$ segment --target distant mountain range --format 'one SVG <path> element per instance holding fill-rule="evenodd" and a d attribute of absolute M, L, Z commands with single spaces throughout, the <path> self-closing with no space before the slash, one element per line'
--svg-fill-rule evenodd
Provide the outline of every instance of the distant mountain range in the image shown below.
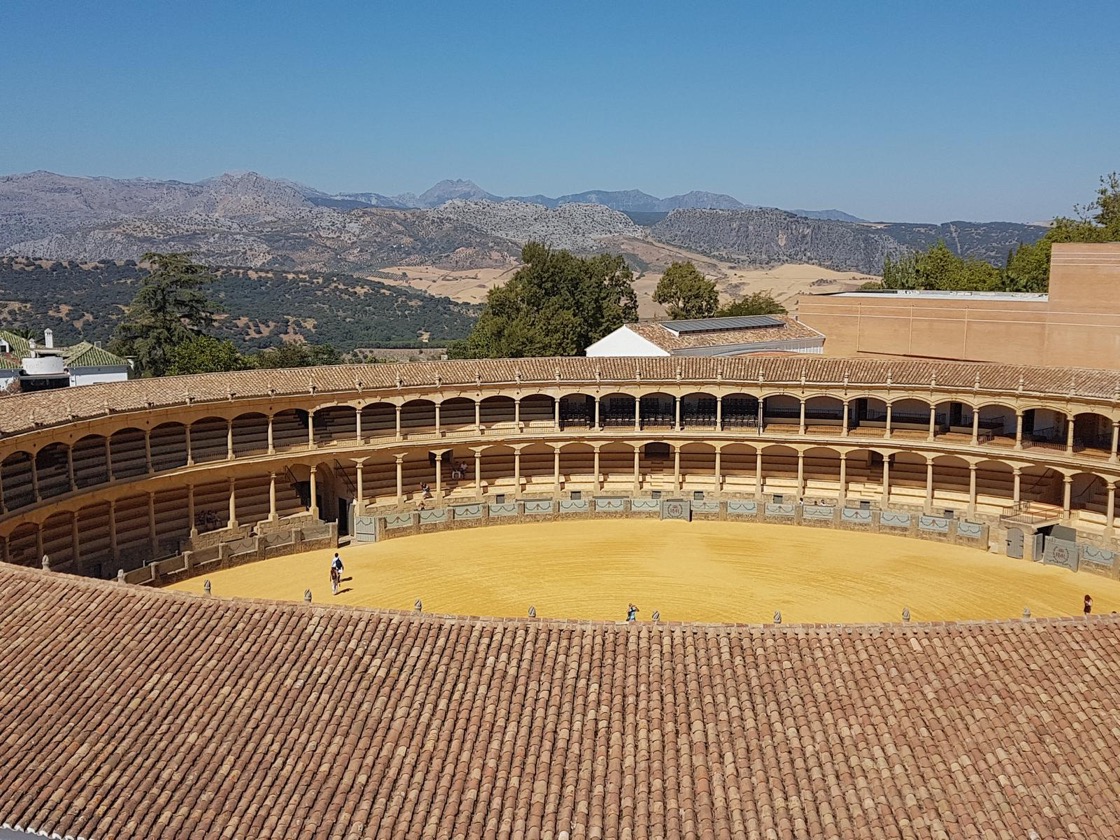
<path fill-rule="evenodd" d="M 1042 227 L 1003 222 L 927 224 L 866 223 L 838 210 L 788 212 L 750 207 L 727 195 L 697 191 L 663 199 L 638 191 L 593 191 L 551 198 L 545 196 L 497 197 L 469 181 L 442 181 L 419 195 L 387 196 L 375 193 L 328 194 L 293 182 L 266 178 L 255 173 L 227 174 L 197 183 L 152 180 L 74 177 L 40 172 L 0 177 L 0 253 L 60 260 L 129 260 L 147 251 L 189 251 L 208 264 L 254 268 L 368 274 L 387 267 L 427 265 L 449 270 L 510 267 L 516 263 L 522 243 L 534 239 L 582 253 L 610 250 L 635 255 L 641 243 L 682 248 L 741 264 L 810 263 L 842 271 L 879 274 L 885 256 L 898 256 L 943 240 L 959 254 L 1000 263 L 1015 244 L 1035 241 L 1045 231 Z"/>

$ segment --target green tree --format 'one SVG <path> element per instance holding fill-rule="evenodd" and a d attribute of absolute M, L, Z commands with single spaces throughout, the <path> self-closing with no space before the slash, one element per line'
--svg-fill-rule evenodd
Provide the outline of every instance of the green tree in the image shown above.
<path fill-rule="evenodd" d="M 232 341 L 219 339 L 209 335 L 199 335 L 175 346 L 171 354 L 169 367 L 166 372 L 170 375 L 232 371 L 250 368 L 248 360 L 238 352 Z"/>
<path fill-rule="evenodd" d="M 327 344 L 310 344 L 303 342 L 288 342 L 262 351 L 250 359 L 257 368 L 272 369 L 306 367 L 338 364 L 342 362 L 342 357 L 336 348 Z"/>
<path fill-rule="evenodd" d="M 523 265 L 505 285 L 490 290 L 481 315 L 467 338 L 452 345 L 449 355 L 460 358 L 507 358 L 556 355 L 561 356 L 579 355 L 589 345 L 625 323 L 637 321 L 637 301 L 632 285 L 632 272 L 620 255 L 577 257 L 565 250 L 555 251 L 535 242 L 524 246 L 522 254 Z"/>
<path fill-rule="evenodd" d="M 742 316 L 774 314 L 784 314 L 787 310 L 767 291 L 759 291 L 743 297 L 721 308 L 717 313 L 719 317 Z"/>
<path fill-rule="evenodd" d="M 719 300 L 715 282 L 703 276 L 691 262 L 674 262 L 666 270 L 656 287 L 653 297 L 654 302 L 665 306 L 667 313 L 671 319 L 705 318 L 713 316 L 718 308 Z"/>
<path fill-rule="evenodd" d="M 118 325 L 108 349 L 116 354 L 133 358 L 136 371 L 143 377 L 162 376 L 170 370 L 172 355 L 176 347 L 206 333 L 213 323 L 214 317 L 213 307 L 202 290 L 216 279 L 207 268 L 191 261 L 189 254 L 175 253 L 169 254 L 147 253 L 141 258 L 150 265 L 150 273 L 141 280 L 141 286 Z"/>

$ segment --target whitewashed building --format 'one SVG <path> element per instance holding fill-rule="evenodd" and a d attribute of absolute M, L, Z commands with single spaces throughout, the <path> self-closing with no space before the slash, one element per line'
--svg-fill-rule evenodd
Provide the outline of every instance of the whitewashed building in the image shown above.
<path fill-rule="evenodd" d="M 55 347 L 52 330 L 46 329 L 42 344 L 33 339 L 28 339 L 6 330 L 0 330 L 0 388 L 11 389 L 17 382 L 20 391 L 37 391 L 127 380 L 131 367 L 129 361 L 86 341 L 69 347 Z"/>

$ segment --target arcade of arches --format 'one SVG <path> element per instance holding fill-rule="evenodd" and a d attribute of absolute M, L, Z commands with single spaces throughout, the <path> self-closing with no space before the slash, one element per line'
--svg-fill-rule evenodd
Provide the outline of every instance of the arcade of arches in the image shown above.
<path fill-rule="evenodd" d="M 927 388 L 924 394 L 886 382 L 880 387 L 820 386 L 753 387 L 712 377 L 706 384 L 642 381 L 528 386 L 520 382 L 402 388 L 278 397 L 248 397 L 116 414 L 37 429 L 0 439 L 0 546 L 6 561 L 34 565 L 46 553 L 55 569 L 106 576 L 179 551 L 209 533 L 232 536 L 307 520 L 337 522 L 345 534 L 356 511 L 416 506 L 425 485 L 434 500 L 555 496 L 572 490 L 615 495 L 701 492 L 719 497 L 763 497 L 769 494 L 924 511 L 952 510 L 983 520 L 1025 508 L 1067 523 L 1095 539 L 1111 544 L 1114 528 L 1120 412 L 1113 401 Z"/>

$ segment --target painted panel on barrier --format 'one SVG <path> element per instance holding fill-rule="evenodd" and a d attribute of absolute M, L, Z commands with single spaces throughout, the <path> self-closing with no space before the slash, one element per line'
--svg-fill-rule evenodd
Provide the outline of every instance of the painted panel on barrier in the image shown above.
<path fill-rule="evenodd" d="M 458 505 L 453 507 L 455 520 L 474 520 L 481 519 L 483 514 L 483 503 L 476 503 L 474 504 Z"/>
<path fill-rule="evenodd" d="M 1050 537 L 1046 537 L 1043 560 L 1045 565 L 1057 565 L 1075 571 L 1078 567 L 1079 551 L 1076 542 Z"/>
<path fill-rule="evenodd" d="M 377 517 L 360 515 L 355 517 L 355 531 L 354 538 L 356 542 L 375 542 L 377 537 Z"/>
<path fill-rule="evenodd" d="M 661 509 L 661 518 L 664 520 L 674 520 L 691 521 L 691 505 L 689 501 L 680 499 L 668 499 L 662 500 Z"/>
<path fill-rule="evenodd" d="M 715 500 L 695 500 L 691 502 L 692 513 L 718 514 L 719 510 L 719 502 Z"/>
<path fill-rule="evenodd" d="M 632 499 L 630 502 L 631 511 L 645 513 L 659 513 L 661 502 L 658 500 L 641 498 L 643 499 Z"/>
<path fill-rule="evenodd" d="M 389 513 L 384 517 L 385 521 L 385 525 L 387 529 L 396 529 L 410 527 L 414 524 L 413 515 L 410 513 Z"/>
<path fill-rule="evenodd" d="M 1081 545 L 1081 561 L 1107 568 L 1113 568 L 1116 556 L 1116 552 L 1090 545 Z"/>
<path fill-rule="evenodd" d="M 948 534 L 951 520 L 946 518 L 921 514 L 918 520 L 918 528 L 923 531 L 942 534 Z"/>
<path fill-rule="evenodd" d="M 517 516 L 518 512 L 518 507 L 516 503 L 503 503 L 499 504 L 489 504 L 489 516 L 496 518 Z"/>
<path fill-rule="evenodd" d="M 625 500 L 621 498 L 608 498 L 595 498 L 595 512 L 615 512 L 620 513 L 625 511 Z"/>
<path fill-rule="evenodd" d="M 834 517 L 835 508 L 831 506 L 815 505 L 804 505 L 802 508 L 802 516 L 803 520 L 823 521 L 832 521 Z"/>
<path fill-rule="evenodd" d="M 901 528 L 910 528 L 911 517 L 908 512 L 894 512 L 885 510 L 880 512 L 880 525 L 884 527 Z"/>
<path fill-rule="evenodd" d="M 523 501 L 524 509 L 525 515 L 544 515 L 553 513 L 553 500 L 532 499 Z"/>
<path fill-rule="evenodd" d="M 796 508 L 796 504 L 792 503 L 766 503 L 765 508 L 765 515 L 769 517 L 776 517 L 791 518 L 795 516 Z"/>
<path fill-rule="evenodd" d="M 422 510 L 418 512 L 419 518 L 420 525 L 443 523 L 449 521 L 448 509 L 444 508 L 436 508 L 428 510 Z"/>
<path fill-rule="evenodd" d="M 841 512 L 841 521 L 845 523 L 864 525 L 870 525 L 872 522 L 872 511 L 869 509 L 863 509 L 843 508 Z"/>
<path fill-rule="evenodd" d="M 971 539 L 977 539 L 981 538 L 983 530 L 982 524 L 965 521 L 957 521 L 957 533 L 959 536 Z"/>
<path fill-rule="evenodd" d="M 573 500 L 573 499 L 559 500 L 559 513 L 587 513 L 590 509 L 590 502 L 586 499 Z"/>
<path fill-rule="evenodd" d="M 727 501 L 727 513 L 730 515 L 740 515 L 755 516 L 758 512 L 758 503 L 753 500 L 746 500 L 732 499 Z"/>

